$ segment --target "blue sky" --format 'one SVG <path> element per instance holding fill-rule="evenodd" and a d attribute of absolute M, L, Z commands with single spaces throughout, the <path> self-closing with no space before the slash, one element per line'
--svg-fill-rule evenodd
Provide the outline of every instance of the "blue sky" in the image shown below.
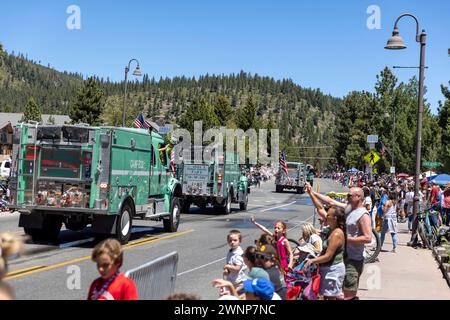
<path fill-rule="evenodd" d="M 301 86 L 319 88 L 326 93 L 341 97 L 353 90 L 373 90 L 377 74 L 386 66 L 417 66 L 419 61 L 419 46 L 415 41 L 415 22 L 409 18 L 404 18 L 398 27 L 409 49 L 394 52 L 383 49 L 391 33 L 395 19 L 402 13 L 409 12 L 418 15 L 422 28 L 428 32 L 426 83 L 428 89 L 427 98 L 433 113 L 437 112 L 438 101 L 443 99 L 439 86 L 450 82 L 450 58 L 446 50 L 450 47 L 450 0 L 419 1 L 415 0 L 319 0 L 315 1 L 297 0 L 168 0 L 90 1 L 84 0 L 18 1 L 3 3 L 0 7 L 0 39 L 6 50 L 27 54 L 29 58 L 60 70 L 79 72 L 85 75 L 96 75 L 118 81 L 123 79 L 125 66 L 132 57 L 140 61 L 143 72 L 155 77 L 165 76 L 239 73 L 240 70 L 280 79 L 289 78 Z M 81 8 L 81 30 L 69 30 L 65 24 L 70 15 L 66 11 L 71 4 Z M 381 29 L 370 30 L 367 26 L 369 5 L 378 5 L 381 11 Z M 419 73 L 418 69 L 395 69 L 394 73 L 402 82 Z"/>

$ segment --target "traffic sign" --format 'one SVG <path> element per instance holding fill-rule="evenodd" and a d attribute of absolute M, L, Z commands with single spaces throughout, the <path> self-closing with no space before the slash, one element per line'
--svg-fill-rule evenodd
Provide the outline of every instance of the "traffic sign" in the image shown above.
<path fill-rule="evenodd" d="M 378 143 L 378 135 L 368 135 L 367 138 L 367 142 L 370 144 L 374 144 Z"/>
<path fill-rule="evenodd" d="M 440 162 L 423 162 L 422 166 L 427 167 L 438 167 L 442 165 L 442 163 Z"/>
<path fill-rule="evenodd" d="M 372 165 L 373 165 L 379 161 L 380 159 L 380 157 L 376 152 L 372 150 L 364 157 L 364 160 Z"/>
<path fill-rule="evenodd" d="M 158 133 L 163 134 L 168 134 L 171 130 L 172 129 L 171 126 L 163 126 L 159 128 Z"/>

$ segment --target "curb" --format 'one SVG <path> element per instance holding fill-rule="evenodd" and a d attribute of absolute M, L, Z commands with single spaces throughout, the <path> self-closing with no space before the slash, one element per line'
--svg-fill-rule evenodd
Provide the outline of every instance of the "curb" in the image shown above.
<path fill-rule="evenodd" d="M 445 245 L 447 246 L 442 246 L 436 247 L 432 250 L 433 255 L 438 263 L 443 276 L 446 280 L 449 287 L 450 287 L 450 245 Z"/>

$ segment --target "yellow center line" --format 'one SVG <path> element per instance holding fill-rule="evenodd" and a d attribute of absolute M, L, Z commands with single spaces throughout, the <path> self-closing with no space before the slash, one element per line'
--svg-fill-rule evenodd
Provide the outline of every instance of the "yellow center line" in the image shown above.
<path fill-rule="evenodd" d="M 29 267 L 26 268 L 13 271 L 7 274 L 7 276 L 11 276 L 15 275 L 19 273 L 25 272 L 29 270 L 36 269 L 43 267 L 42 265 L 37 265 Z"/>
<path fill-rule="evenodd" d="M 35 268 L 39 267 L 41 266 L 36 266 L 20 270 L 17 270 L 12 273 L 7 275 L 7 277 L 3 280 L 10 280 L 40 272 L 71 264 L 91 259 L 91 255 L 88 256 L 86 256 L 68 261 L 57 264 L 52 265 L 36 270 L 32 270 L 28 272 L 23 272 Z M 132 243 L 128 244 L 124 246 L 124 250 L 125 250 L 146 244 L 156 242 L 167 239 L 187 234 L 195 231 L 191 229 L 184 231 L 157 238 L 155 237 L 141 241 L 136 241 Z"/>

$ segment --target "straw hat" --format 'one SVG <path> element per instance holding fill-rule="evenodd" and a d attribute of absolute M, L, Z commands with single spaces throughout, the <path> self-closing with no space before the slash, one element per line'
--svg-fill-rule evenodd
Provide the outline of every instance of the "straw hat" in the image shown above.
<path fill-rule="evenodd" d="M 445 185 L 446 188 L 450 188 L 450 182 Z"/>

